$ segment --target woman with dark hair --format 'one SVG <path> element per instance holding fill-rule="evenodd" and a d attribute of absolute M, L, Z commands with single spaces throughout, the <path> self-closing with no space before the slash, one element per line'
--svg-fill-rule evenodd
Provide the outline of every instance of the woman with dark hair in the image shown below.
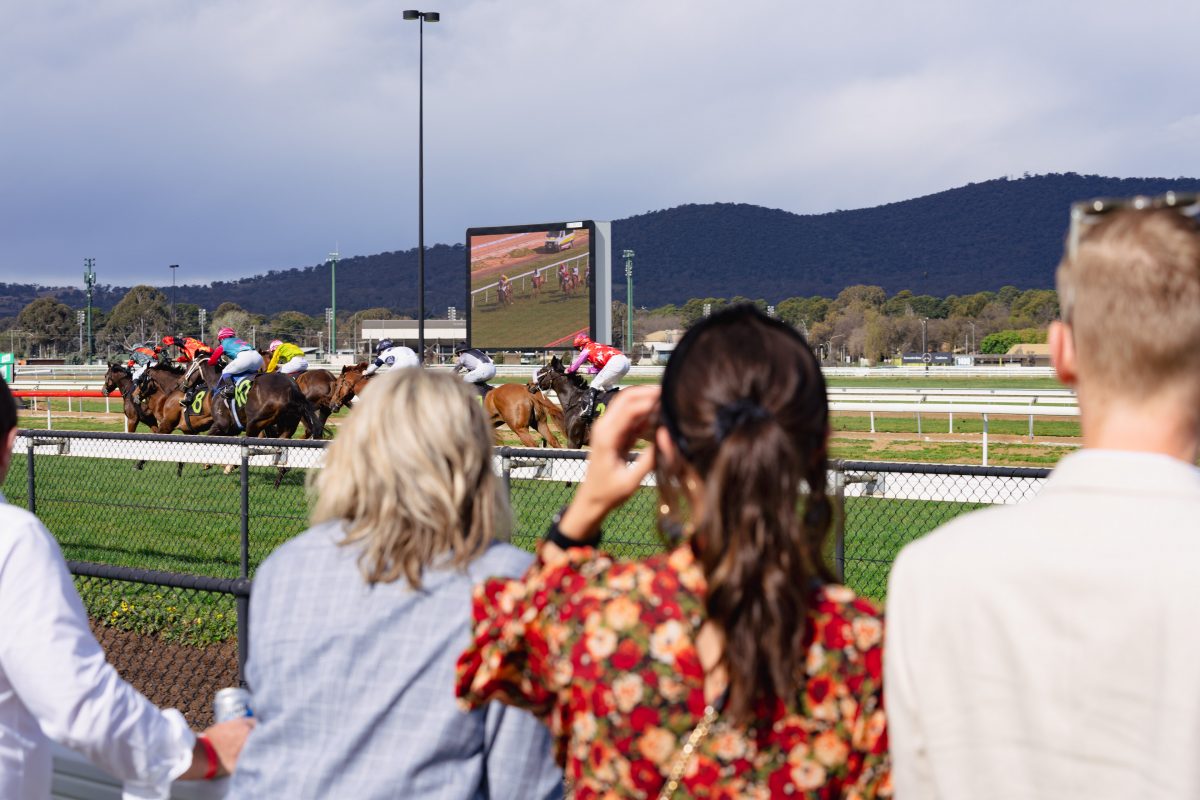
<path fill-rule="evenodd" d="M 571 504 L 554 520 L 531 570 L 520 580 L 491 580 L 475 590 L 475 642 L 460 659 L 458 695 L 469 708 L 493 699 L 530 709 L 548 722 L 576 797 L 887 797 L 892 793 L 881 690 L 882 620 L 874 606 L 833 582 L 821 555 L 832 512 L 826 494 L 827 401 L 824 381 L 813 353 L 798 332 L 747 305 L 714 314 L 691 329 L 672 355 L 661 386 L 627 388 L 595 426 L 588 473 Z M 633 495 L 652 469 L 656 469 L 663 528 L 674 540 L 668 552 L 640 562 L 617 562 L 598 549 L 602 518 Z M 653 442 L 631 465 L 624 456 L 641 435 Z"/>

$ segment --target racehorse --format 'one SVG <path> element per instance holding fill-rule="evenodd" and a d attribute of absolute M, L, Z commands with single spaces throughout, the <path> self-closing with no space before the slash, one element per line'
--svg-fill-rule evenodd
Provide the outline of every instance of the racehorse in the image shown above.
<path fill-rule="evenodd" d="M 348 405 L 363 388 L 370 377 L 363 373 L 367 368 L 367 362 L 361 362 L 357 364 L 343 367 L 341 372 L 335 380 L 331 393 L 329 404 L 332 413 L 336 413 L 344 405 Z"/>
<path fill-rule="evenodd" d="M 499 301 L 501 305 L 511 305 L 513 302 L 513 288 L 511 282 L 506 284 L 498 284 L 497 288 L 498 292 Z"/>
<path fill-rule="evenodd" d="M 153 412 L 139 401 L 140 397 L 135 397 L 135 388 L 129 369 L 121 364 L 108 364 L 102 389 L 106 395 L 115 390 L 120 391 L 123 399 L 123 410 L 125 418 L 125 433 L 134 433 L 139 423 L 147 425 L 153 433 L 170 433 L 173 428 L 164 430 Z M 134 468 L 140 470 L 145 466 L 145 458 L 135 462 Z M 183 463 L 179 462 L 177 466 L 177 477 L 182 473 Z"/>
<path fill-rule="evenodd" d="M 152 367 L 147 370 L 149 381 L 143 391 L 145 406 L 149 407 L 158 421 L 158 433 L 170 433 L 178 428 L 187 434 L 199 434 L 209 429 L 213 424 L 210 395 L 207 391 L 198 394 L 190 405 L 185 407 L 181 404 L 184 396 L 181 373 L 167 367 Z"/>
<path fill-rule="evenodd" d="M 262 436 L 285 437 L 296 429 L 302 420 L 307 420 L 306 427 L 311 426 L 314 439 L 323 436 L 323 423 L 296 383 L 287 376 L 276 372 L 256 375 L 248 379 L 253 382 L 244 394 L 245 400 L 236 416 L 225 398 L 214 398 L 211 405 L 213 419 L 212 434 L 219 436 L 237 436 L 243 429 L 248 437 Z M 203 360 L 198 367 L 199 375 L 192 381 L 203 380 L 211 392 L 220 377 L 220 372 Z"/>
<path fill-rule="evenodd" d="M 118 364 L 109 364 L 103 383 L 103 390 L 106 395 L 115 390 L 121 393 L 123 400 L 123 410 L 125 418 L 125 433 L 132 433 L 136 431 L 138 424 L 144 424 L 156 433 L 157 420 L 149 410 L 141 405 L 133 395 L 135 390 L 130 370 L 126 366 Z"/>
<path fill-rule="evenodd" d="M 328 418 L 333 412 L 331 401 L 336 380 L 330 371 L 323 369 L 311 369 L 295 376 L 295 382 L 312 406 L 319 420 L 323 431 Z M 308 423 L 302 418 L 301 422 L 305 424 L 305 435 L 301 438 L 313 438 L 313 432 Z"/>
<path fill-rule="evenodd" d="M 531 279 L 533 288 L 533 293 L 535 297 L 540 297 L 540 292 L 546 281 L 546 277 L 544 273 L 535 271 L 535 272 Z"/>
<path fill-rule="evenodd" d="M 537 442 L 529 432 L 529 428 L 535 428 L 549 447 L 556 448 L 561 446 L 549 423 L 549 418 L 554 416 L 561 429 L 565 430 L 563 412 L 552 404 L 538 389 L 519 384 L 501 384 L 487 393 L 483 400 L 483 407 L 494 429 L 506 423 L 526 447 L 538 447 Z"/>
<path fill-rule="evenodd" d="M 556 392 L 565 418 L 564 430 L 570 447 L 577 449 L 589 443 L 592 420 L 586 419 L 583 413 L 586 395 L 591 390 L 587 382 L 577 373 L 568 374 L 559 358 L 555 355 L 548 365 L 540 369 L 536 374 L 536 386 L 542 390 L 552 390 Z M 613 388 L 601 393 L 595 404 L 595 413 L 599 417 L 620 389 Z"/>

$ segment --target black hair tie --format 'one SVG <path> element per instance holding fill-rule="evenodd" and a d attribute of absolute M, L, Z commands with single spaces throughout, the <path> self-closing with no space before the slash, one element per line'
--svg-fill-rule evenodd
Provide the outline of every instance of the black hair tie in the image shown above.
<path fill-rule="evenodd" d="M 771 413 L 757 402 L 748 398 L 742 398 L 722 406 L 717 410 L 715 440 L 718 445 L 734 430 L 743 425 L 771 418 Z"/>

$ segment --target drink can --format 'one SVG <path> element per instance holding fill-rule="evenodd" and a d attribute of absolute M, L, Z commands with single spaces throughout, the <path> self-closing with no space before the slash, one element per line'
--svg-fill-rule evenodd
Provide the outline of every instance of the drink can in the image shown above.
<path fill-rule="evenodd" d="M 234 719 L 254 716 L 250 706 L 251 694 L 247 689 L 238 687 L 223 688 L 216 693 L 214 701 L 214 721 L 218 723 Z"/>

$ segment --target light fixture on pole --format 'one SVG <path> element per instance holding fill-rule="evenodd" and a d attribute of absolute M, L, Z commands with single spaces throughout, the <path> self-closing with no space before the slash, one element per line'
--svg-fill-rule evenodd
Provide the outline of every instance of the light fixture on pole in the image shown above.
<path fill-rule="evenodd" d="M 207 319 L 207 310 L 201 307 L 198 311 L 198 319 L 200 331 L 199 333 L 199 337 L 202 341 L 206 338 L 205 331 Z"/>
<path fill-rule="evenodd" d="M 633 289 L 633 261 L 635 254 L 633 250 L 627 249 L 623 251 L 622 257 L 625 259 L 625 274 L 627 283 L 626 314 L 626 320 L 627 322 L 626 331 L 625 351 L 631 351 L 633 340 L 633 299 L 632 295 Z"/>
<path fill-rule="evenodd" d="M 81 356 L 85 354 L 84 347 L 83 330 L 86 317 L 86 312 L 83 310 L 78 310 L 76 314 L 77 323 L 79 327 L 79 345 Z"/>
<path fill-rule="evenodd" d="M 425 351 L 424 321 L 425 317 L 424 262 L 425 251 L 424 240 L 423 171 L 423 26 L 425 22 L 436 22 L 440 20 L 440 13 L 431 11 L 405 10 L 403 14 L 403 20 L 419 20 L 419 112 L 418 135 L 418 164 L 419 168 L 418 189 L 418 346 L 418 355 L 423 365 L 425 358 Z"/>
<path fill-rule="evenodd" d="M 173 333 L 176 328 L 176 272 L 179 267 L 179 264 L 173 264 L 168 266 L 172 273 L 172 289 L 171 312 L 171 329 Z"/>

